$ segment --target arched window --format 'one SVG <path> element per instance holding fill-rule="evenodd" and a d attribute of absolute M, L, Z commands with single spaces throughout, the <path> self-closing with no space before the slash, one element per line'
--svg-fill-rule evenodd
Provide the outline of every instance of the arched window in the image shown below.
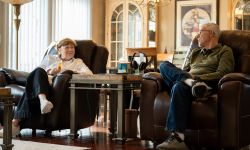
<path fill-rule="evenodd" d="M 113 12 L 111 20 L 111 57 L 110 59 L 111 67 L 113 67 L 117 66 L 117 62 L 119 59 L 119 58 L 123 56 L 123 50 L 124 40 L 123 36 L 124 32 L 123 27 L 124 22 L 123 17 L 123 4 L 122 4 L 118 6 Z"/>
<path fill-rule="evenodd" d="M 125 2 L 121 4 L 116 7 L 112 13 L 111 19 L 110 40 L 110 62 L 109 66 L 112 67 L 116 67 L 118 62 L 120 58 L 125 58 L 126 56 L 126 51 L 125 51 L 127 47 L 142 47 L 142 17 L 140 12 L 137 6 L 131 3 L 124 1 Z"/>
<path fill-rule="evenodd" d="M 250 1 L 248 0 L 239 0 L 236 5 L 235 7 L 234 16 L 234 28 L 240 30 L 250 30 Z"/>

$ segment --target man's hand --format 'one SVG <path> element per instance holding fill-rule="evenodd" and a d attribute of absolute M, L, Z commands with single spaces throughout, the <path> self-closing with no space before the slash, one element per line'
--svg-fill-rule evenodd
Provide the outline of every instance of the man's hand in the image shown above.
<path fill-rule="evenodd" d="M 201 81 L 200 77 L 195 75 L 190 74 L 193 80 Z"/>
<path fill-rule="evenodd" d="M 191 74 L 190 73 L 191 78 L 195 80 L 195 76 Z"/>

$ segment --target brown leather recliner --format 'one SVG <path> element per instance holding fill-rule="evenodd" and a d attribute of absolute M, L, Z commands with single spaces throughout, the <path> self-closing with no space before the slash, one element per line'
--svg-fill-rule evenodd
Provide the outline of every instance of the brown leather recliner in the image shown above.
<path fill-rule="evenodd" d="M 45 115 L 43 115 L 39 118 L 32 118 L 24 120 L 20 123 L 22 128 L 40 129 L 44 129 L 47 131 L 51 131 L 55 130 L 66 129 L 70 127 L 70 98 L 69 81 L 73 72 L 67 71 L 63 73 L 56 76 L 53 82 L 51 93 L 49 99 L 54 105 L 52 112 Z M 106 66 L 108 58 L 108 50 L 103 46 L 99 46 L 91 40 L 78 40 L 77 43 L 75 58 L 81 58 L 87 66 L 91 69 L 93 73 L 106 73 Z M 93 125 L 98 111 L 99 101 L 99 96 L 98 91 L 90 90 L 81 91 L 76 94 L 82 99 L 79 99 L 77 116 L 78 122 L 77 128 L 79 129 L 87 127 Z M 0 72 L 0 86 L 5 87 L 10 87 L 13 95 L 16 96 L 16 104 L 22 95 L 24 91 L 25 87 L 26 79 L 29 73 L 8 69 L 2 68 Z M 54 47 L 52 50 L 48 50 L 45 54 L 54 54 L 57 52 Z M 1 118 L 3 111 L 1 108 Z"/>
<path fill-rule="evenodd" d="M 188 144 L 198 147 L 205 147 L 239 149 L 250 144 L 250 64 L 250 31 L 244 31 L 229 30 L 225 31 L 222 31 L 220 38 L 220 42 L 229 46 L 233 49 L 233 53 L 235 58 L 235 72 L 225 75 L 219 82 L 217 92 L 207 97 L 194 99 L 191 110 L 189 122 L 189 126 L 185 133 Z M 166 124 L 166 120 L 169 108 L 170 99 L 169 95 L 163 87 L 163 80 L 159 73 L 154 72 L 152 73 L 148 73 L 144 75 L 142 83 L 140 103 L 140 123 L 141 139 L 154 141 L 156 143 L 165 139 L 168 134 L 164 129 Z"/>

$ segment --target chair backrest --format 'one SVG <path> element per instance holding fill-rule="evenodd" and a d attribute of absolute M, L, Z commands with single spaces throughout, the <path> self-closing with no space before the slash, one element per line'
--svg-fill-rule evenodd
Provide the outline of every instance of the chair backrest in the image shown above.
<path fill-rule="evenodd" d="M 250 31 L 234 30 L 223 30 L 225 31 L 221 31 L 221 33 L 219 41 L 221 43 L 224 45 L 225 44 L 231 47 L 232 48 L 235 60 L 235 72 L 239 72 L 244 73 L 250 75 L 250 66 L 249 68 L 250 62 Z"/>
<path fill-rule="evenodd" d="M 77 45 L 76 49 L 75 58 L 81 58 L 86 65 L 91 69 L 93 73 L 105 73 L 106 71 L 106 66 L 108 58 L 108 51 L 106 47 L 97 45 L 96 43 L 91 40 L 76 40 Z M 49 48 L 45 54 L 45 55 L 47 54 L 51 55 L 52 54 L 57 54 L 57 51 L 54 45 Z"/>

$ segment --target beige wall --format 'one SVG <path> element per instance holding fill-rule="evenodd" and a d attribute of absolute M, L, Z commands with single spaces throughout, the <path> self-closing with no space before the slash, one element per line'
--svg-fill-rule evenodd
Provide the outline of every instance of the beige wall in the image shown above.
<path fill-rule="evenodd" d="M 4 60 L 3 62 L 4 56 L 3 58 L 4 54 L 3 51 L 4 53 L 3 46 L 3 28 L 4 22 L 2 21 L 0 21 L 0 67 L 4 65 L 3 64 Z M 0 9 L 1 11 L 0 16 L 0 20 L 4 20 L 3 17 L 3 12 L 2 14 L 3 6 L 3 5 L 0 1 Z"/>
<path fill-rule="evenodd" d="M 165 48 L 165 47 L 170 51 L 174 50 L 175 38 L 175 0 L 172 0 L 170 4 L 166 6 L 159 7 L 159 35 L 158 52 L 163 52 Z M 219 24 L 221 29 L 223 30 L 227 29 L 231 29 L 231 14 L 229 10 L 231 10 L 231 1 L 233 0 L 217 0 L 220 2 L 219 7 Z"/>
<path fill-rule="evenodd" d="M 92 19 L 93 23 L 92 28 L 92 37 L 95 42 L 99 44 L 104 45 L 105 43 L 105 0 L 93 0 L 92 15 L 93 16 Z"/>
<path fill-rule="evenodd" d="M 5 67 L 6 54 L 5 51 L 6 44 L 5 40 L 6 38 L 6 34 L 4 30 L 4 26 L 6 26 L 5 22 L 4 11 L 5 13 L 4 3 L 2 2 L 0 2 L 0 67 Z"/>

